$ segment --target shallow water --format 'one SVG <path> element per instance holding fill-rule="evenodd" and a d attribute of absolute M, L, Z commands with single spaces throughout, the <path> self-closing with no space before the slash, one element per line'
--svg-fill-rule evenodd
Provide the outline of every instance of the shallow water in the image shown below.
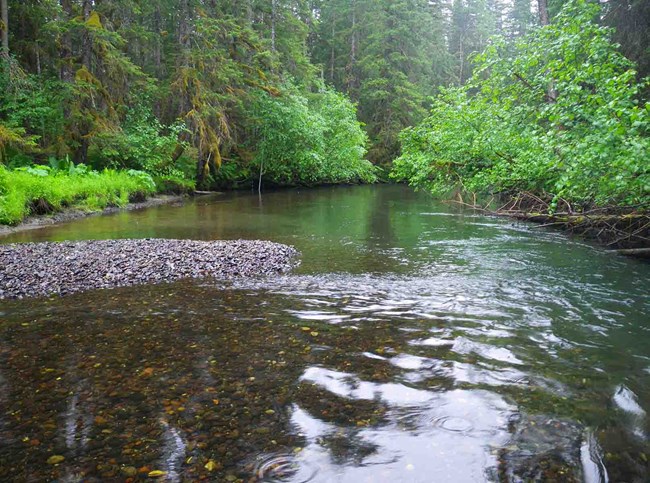
<path fill-rule="evenodd" d="M 96 479 L 146 479 L 150 471 L 164 471 L 166 480 L 313 482 L 648 481 L 650 452 L 650 264 L 612 255 L 599 248 L 538 227 L 461 212 L 397 185 L 285 191 L 262 195 L 231 194 L 170 206 L 89 219 L 4 238 L 0 242 L 141 237 L 212 239 L 261 238 L 295 245 L 302 253 L 301 265 L 291 274 L 275 278 L 225 282 L 209 280 L 84 293 L 62 298 L 0 302 L 0 480 L 92 481 Z M 55 465 L 50 456 L 65 457 Z"/>

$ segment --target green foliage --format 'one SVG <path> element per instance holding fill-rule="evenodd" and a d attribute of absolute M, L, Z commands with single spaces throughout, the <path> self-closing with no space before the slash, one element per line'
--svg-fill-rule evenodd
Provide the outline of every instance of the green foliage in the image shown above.
<path fill-rule="evenodd" d="M 90 153 L 91 162 L 94 166 L 118 168 L 122 169 L 131 168 L 147 172 L 153 176 L 173 175 L 181 177 L 185 175 L 183 167 L 174 161 L 173 154 L 179 144 L 185 144 L 179 140 L 186 129 L 184 123 L 179 121 L 169 126 L 163 126 L 153 114 L 147 105 L 138 104 L 132 107 L 128 113 L 121 129 L 99 133 L 94 139 L 94 143 Z M 190 172 L 188 177 L 192 178 L 194 173 Z"/>
<path fill-rule="evenodd" d="M 364 159 L 366 136 L 356 118 L 354 107 L 346 97 L 327 89 L 315 94 L 302 95 L 295 87 L 287 86 L 284 96 L 278 98 L 265 94 L 259 94 L 253 107 L 257 120 L 254 143 L 257 148 L 253 172 L 261 169 L 265 180 L 281 185 L 358 182 L 374 182 L 376 178 L 372 165 Z"/>
<path fill-rule="evenodd" d="M 553 24 L 537 30 L 510 46 L 498 38 L 476 59 L 477 67 L 474 75 L 466 86 L 445 90 L 435 100 L 431 115 L 421 124 L 402 133 L 403 154 L 395 163 L 393 178 L 407 180 L 415 186 L 442 192 L 459 188 L 482 192 L 513 192 L 527 190 L 584 205 L 634 205 L 650 203 L 650 108 L 637 100 L 644 84 L 635 82 L 635 72 L 631 63 L 619 53 L 610 39 L 611 31 L 592 22 L 598 12 L 598 6 L 581 0 L 572 0 L 565 5 Z"/>
<path fill-rule="evenodd" d="M 347 93 L 359 105 L 359 117 L 365 124 L 371 143 L 369 157 L 374 163 L 389 164 L 399 152 L 398 134 L 402 129 L 419 121 L 426 115 L 426 98 L 435 92 L 436 86 L 451 81 L 453 59 L 445 47 L 444 7 L 438 2 L 423 0 L 332 0 L 322 4 L 318 25 L 319 41 L 314 48 L 314 58 L 325 66 L 325 79 L 338 89 Z"/>
<path fill-rule="evenodd" d="M 163 175 L 154 177 L 155 186 L 158 193 L 171 194 L 188 194 L 193 192 L 195 188 L 195 183 L 193 180 L 185 178 L 181 176 L 169 175 Z"/>
<path fill-rule="evenodd" d="M 151 177 L 146 173 L 135 171 L 123 172 L 111 170 L 105 170 L 101 172 L 79 169 L 71 174 L 66 170 L 59 170 L 44 166 L 27 167 L 16 170 L 9 170 L 0 165 L 0 224 L 17 224 L 30 214 L 43 214 L 57 211 L 67 206 L 90 210 L 102 209 L 108 206 L 123 206 L 132 199 L 141 199 L 155 192 L 155 186 Z"/>

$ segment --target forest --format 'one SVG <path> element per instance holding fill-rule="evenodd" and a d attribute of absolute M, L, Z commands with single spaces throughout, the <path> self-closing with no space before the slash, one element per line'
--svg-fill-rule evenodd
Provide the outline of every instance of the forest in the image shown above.
<path fill-rule="evenodd" d="M 650 451 L 650 0 L 0 0 L 0 481 L 80 481 L 269 483 L 462 482 L 649 483 Z"/>
<path fill-rule="evenodd" d="M 605 2 L 538 0 L 57 0 L 2 1 L 0 80 L 0 223 L 15 224 L 28 215 L 48 213 L 73 204 L 90 209 L 121 205 L 157 192 L 188 192 L 193 190 L 352 183 L 397 180 L 450 197 L 462 193 L 528 195 L 543 202 L 547 211 L 576 211 L 598 207 L 647 207 L 650 197 L 650 127 L 648 97 L 650 5 L 645 1 L 612 0 Z"/>

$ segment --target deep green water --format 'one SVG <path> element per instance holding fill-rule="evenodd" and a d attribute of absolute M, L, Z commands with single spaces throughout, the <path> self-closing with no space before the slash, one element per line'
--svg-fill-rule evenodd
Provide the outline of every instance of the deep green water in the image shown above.
<path fill-rule="evenodd" d="M 337 482 L 616 481 L 648 481 L 650 452 L 650 264 L 609 254 L 605 250 L 538 227 L 461 212 L 399 185 L 287 191 L 258 195 L 232 194 L 195 200 L 186 204 L 93 218 L 13 236 L 0 242 L 145 237 L 212 239 L 260 238 L 292 244 L 302 252 L 301 267 L 281 278 L 232 281 L 197 281 L 86 293 L 60 298 L 0 302 L 0 481 L 77 481 L 147 479 L 148 471 L 165 470 L 168 481 L 191 481 L 204 477 L 212 481 Z M 56 466 L 46 462 L 53 454 L 66 458 Z"/>

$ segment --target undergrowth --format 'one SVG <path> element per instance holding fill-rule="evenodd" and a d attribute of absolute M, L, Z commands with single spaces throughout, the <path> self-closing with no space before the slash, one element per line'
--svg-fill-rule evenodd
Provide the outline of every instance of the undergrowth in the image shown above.
<path fill-rule="evenodd" d="M 93 171 L 82 171 L 78 173 L 50 170 L 41 166 L 12 171 L 0 165 L 0 224 L 16 225 L 29 215 L 54 213 L 68 206 L 90 211 L 96 211 L 111 206 L 124 206 L 130 201 L 144 199 L 156 192 L 156 185 L 148 174 L 133 170 L 125 171 L 105 170 L 101 172 Z"/>

